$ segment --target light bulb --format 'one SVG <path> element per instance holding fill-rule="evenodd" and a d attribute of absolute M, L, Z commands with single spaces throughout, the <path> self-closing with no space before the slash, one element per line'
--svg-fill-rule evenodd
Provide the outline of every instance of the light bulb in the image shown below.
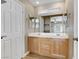
<path fill-rule="evenodd" d="M 36 1 L 36 4 L 39 4 L 39 1 Z"/>

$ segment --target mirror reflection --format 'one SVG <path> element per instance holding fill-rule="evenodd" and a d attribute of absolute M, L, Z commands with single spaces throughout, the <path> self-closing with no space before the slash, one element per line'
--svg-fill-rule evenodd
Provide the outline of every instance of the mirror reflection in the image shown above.
<path fill-rule="evenodd" d="M 66 32 L 67 20 L 67 15 L 63 16 L 64 15 L 57 15 L 53 16 L 41 16 L 38 18 L 31 18 L 30 21 L 30 29 L 31 31 L 29 32 L 37 32 L 50 33 L 62 33 Z"/>

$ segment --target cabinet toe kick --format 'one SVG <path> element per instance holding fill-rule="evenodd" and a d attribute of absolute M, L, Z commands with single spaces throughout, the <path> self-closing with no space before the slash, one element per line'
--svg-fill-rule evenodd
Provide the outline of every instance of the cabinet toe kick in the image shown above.
<path fill-rule="evenodd" d="M 53 57 L 60 58 L 65 58 L 65 56 L 56 54 L 52 54 Z"/>

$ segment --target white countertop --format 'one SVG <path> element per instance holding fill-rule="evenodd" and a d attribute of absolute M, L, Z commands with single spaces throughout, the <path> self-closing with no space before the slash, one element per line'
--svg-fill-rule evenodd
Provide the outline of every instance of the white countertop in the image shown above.
<path fill-rule="evenodd" d="M 28 36 L 35 37 L 39 37 L 52 38 L 68 38 L 68 34 L 64 33 L 29 33 Z"/>

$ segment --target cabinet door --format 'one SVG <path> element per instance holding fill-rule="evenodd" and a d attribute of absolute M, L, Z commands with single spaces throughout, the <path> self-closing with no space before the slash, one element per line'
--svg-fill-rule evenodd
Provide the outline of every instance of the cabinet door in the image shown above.
<path fill-rule="evenodd" d="M 68 40 L 66 39 L 54 39 L 50 42 L 52 42 L 51 47 L 51 56 L 54 57 L 62 59 L 67 59 L 68 55 Z"/>
<path fill-rule="evenodd" d="M 69 50 L 68 52 L 69 47 L 69 43 L 68 39 L 60 39 L 59 46 L 59 54 L 63 57 L 65 58 L 63 59 L 68 59 L 68 54 Z"/>
<path fill-rule="evenodd" d="M 39 53 L 39 39 L 37 38 L 29 38 L 29 51 L 33 53 Z"/>
<path fill-rule="evenodd" d="M 39 54 L 45 56 L 49 56 L 50 54 L 50 43 L 48 39 L 40 39 L 39 44 Z"/>

